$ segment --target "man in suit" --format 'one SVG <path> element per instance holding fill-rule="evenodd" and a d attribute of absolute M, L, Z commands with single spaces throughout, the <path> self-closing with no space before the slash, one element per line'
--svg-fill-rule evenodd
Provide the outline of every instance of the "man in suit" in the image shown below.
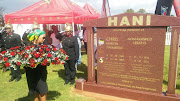
<path fill-rule="evenodd" d="M 13 32 L 13 28 L 12 24 L 8 22 L 5 26 L 5 30 L 2 34 L 2 42 L 3 44 L 1 46 L 2 51 L 4 51 L 13 47 L 20 46 L 21 44 L 21 40 L 20 35 L 16 34 Z M 20 66 L 17 66 L 17 70 L 14 70 L 14 68 L 10 67 L 12 75 L 11 79 L 8 81 L 10 82 L 14 80 L 15 78 L 16 80 L 16 82 L 20 80 L 21 79 Z"/>
<path fill-rule="evenodd" d="M 72 35 L 73 32 L 72 27 L 71 25 L 67 23 L 67 25 L 65 29 L 65 34 L 62 38 L 62 45 L 64 50 L 68 56 L 69 56 L 67 61 L 66 61 L 64 65 L 65 69 L 65 77 L 66 75 L 65 85 L 66 85 L 70 82 L 72 83 L 69 85 L 73 85 L 75 83 L 75 79 L 76 71 L 75 65 L 79 57 L 79 47 L 77 39 L 77 37 Z"/>

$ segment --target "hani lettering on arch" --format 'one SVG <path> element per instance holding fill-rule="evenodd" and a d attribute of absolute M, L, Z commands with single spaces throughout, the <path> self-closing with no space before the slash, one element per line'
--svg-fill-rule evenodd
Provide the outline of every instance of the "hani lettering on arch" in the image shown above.
<path fill-rule="evenodd" d="M 127 17 L 129 16 L 124 16 L 121 18 L 115 17 L 117 16 L 113 17 L 108 17 L 108 26 L 146 26 L 151 25 L 151 17 L 152 16 L 148 15 L 146 17 L 142 15 L 138 16 L 132 16 L 130 20 L 130 18 Z"/>

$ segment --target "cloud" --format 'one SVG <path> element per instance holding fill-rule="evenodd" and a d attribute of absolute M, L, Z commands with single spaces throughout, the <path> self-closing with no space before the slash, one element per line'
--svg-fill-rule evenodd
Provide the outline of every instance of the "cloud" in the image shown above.
<path fill-rule="evenodd" d="M 37 2 L 42 1 L 40 0 L 10 0 L 12 1 L 8 0 L 1 0 L 2 3 L 0 3 L 0 7 L 6 8 L 5 9 L 5 13 L 12 13 L 18 11 L 27 7 Z"/>
<path fill-rule="evenodd" d="M 70 0 L 74 2 L 82 7 L 87 3 L 99 12 L 101 11 L 102 5 L 102 0 Z"/>
<path fill-rule="evenodd" d="M 147 11 L 145 12 L 152 13 L 156 10 L 155 9 L 157 1 L 158 0 L 124 0 L 126 1 L 122 0 L 111 0 L 110 4 L 109 2 L 112 14 L 113 16 L 113 14 L 124 13 L 125 10 L 126 12 L 126 10 L 131 8 L 132 9 L 136 12 L 137 11 L 142 8 L 143 9 L 144 9 Z"/>
<path fill-rule="evenodd" d="M 109 0 L 110 9 L 111 13 L 111 15 L 115 15 L 118 14 L 123 13 L 128 9 L 132 8 L 135 12 L 142 8 L 146 10 L 146 12 L 150 13 L 154 13 L 155 11 L 156 6 L 157 2 L 157 0 Z M 94 8 L 98 11 L 101 12 L 102 6 L 102 0 L 70 0 L 72 1 L 82 5 L 86 3 L 88 3 Z"/>
<path fill-rule="evenodd" d="M 111 13 L 111 15 L 115 15 L 120 14 L 125 12 L 126 10 L 131 8 L 136 12 L 140 9 L 142 8 L 143 10 L 144 8 L 147 13 L 155 13 L 156 6 L 157 4 L 157 0 L 109 0 L 110 9 Z M 102 0 L 89 0 L 87 1 L 92 5 L 93 9 L 94 8 L 100 12 L 101 12 L 102 4 Z M 171 14 L 176 15 L 174 9 L 174 7 L 172 7 Z M 84 0 L 73 0 L 76 1 L 86 1 L 88 0 Z"/>

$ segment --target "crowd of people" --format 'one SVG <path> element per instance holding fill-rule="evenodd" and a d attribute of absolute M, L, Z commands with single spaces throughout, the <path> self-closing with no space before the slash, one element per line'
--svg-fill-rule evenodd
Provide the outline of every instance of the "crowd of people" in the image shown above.
<path fill-rule="evenodd" d="M 77 27 L 75 27 L 75 36 L 73 36 L 73 29 L 71 24 L 67 23 L 65 29 L 65 31 L 61 32 L 58 31 L 57 26 L 52 25 L 52 31 L 50 31 L 44 26 L 44 31 L 40 30 L 38 23 L 35 22 L 33 25 L 32 30 L 29 30 L 25 31 L 22 37 L 22 41 L 20 35 L 13 32 L 13 27 L 12 25 L 9 21 L 5 26 L 0 32 L 0 51 L 4 51 L 17 46 L 21 47 L 22 46 L 34 45 L 36 46 L 44 44 L 48 45 L 52 45 L 58 49 L 62 48 L 66 53 L 69 57 L 68 58 L 64 64 L 65 73 L 65 77 L 66 77 L 64 85 L 68 85 L 70 81 L 70 85 L 74 85 L 77 67 L 78 64 L 81 64 L 81 43 L 83 39 L 83 38 L 79 36 L 79 31 Z M 48 89 L 48 86 L 46 81 L 47 79 L 47 66 L 44 66 L 40 64 L 39 64 L 33 69 L 27 66 L 23 66 L 26 72 L 27 83 L 29 90 L 28 95 L 32 95 L 35 94 L 35 98 L 34 101 L 39 101 L 39 99 L 42 101 L 46 101 Z M 17 69 L 11 68 L 5 68 L 7 69 L 5 70 L 10 69 L 12 74 L 10 79 L 9 82 L 11 82 L 16 79 L 17 83 L 21 78 L 20 66 L 17 66 Z M 86 41 L 86 47 L 87 45 L 87 39 Z"/>

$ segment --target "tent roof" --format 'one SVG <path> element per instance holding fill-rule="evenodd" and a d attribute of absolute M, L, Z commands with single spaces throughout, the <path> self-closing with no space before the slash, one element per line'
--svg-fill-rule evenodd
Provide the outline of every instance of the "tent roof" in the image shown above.
<path fill-rule="evenodd" d="M 16 24 L 31 24 L 35 21 L 39 23 L 44 24 L 44 23 L 49 24 L 53 23 L 53 24 L 57 23 L 62 24 L 67 22 L 72 23 L 72 22 L 77 23 L 82 23 L 87 20 L 96 18 L 98 18 L 94 16 L 81 7 L 74 3 L 69 0 L 47 0 L 43 1 L 40 1 L 20 11 L 5 15 L 5 18 L 6 24 L 9 19 L 11 23 Z M 48 1 L 50 2 L 47 2 Z"/>
<path fill-rule="evenodd" d="M 92 7 L 87 3 L 86 3 L 83 8 L 87 10 L 87 11 L 93 15 L 97 16 L 99 19 L 100 17 L 101 16 L 99 12 L 98 12 Z"/>

